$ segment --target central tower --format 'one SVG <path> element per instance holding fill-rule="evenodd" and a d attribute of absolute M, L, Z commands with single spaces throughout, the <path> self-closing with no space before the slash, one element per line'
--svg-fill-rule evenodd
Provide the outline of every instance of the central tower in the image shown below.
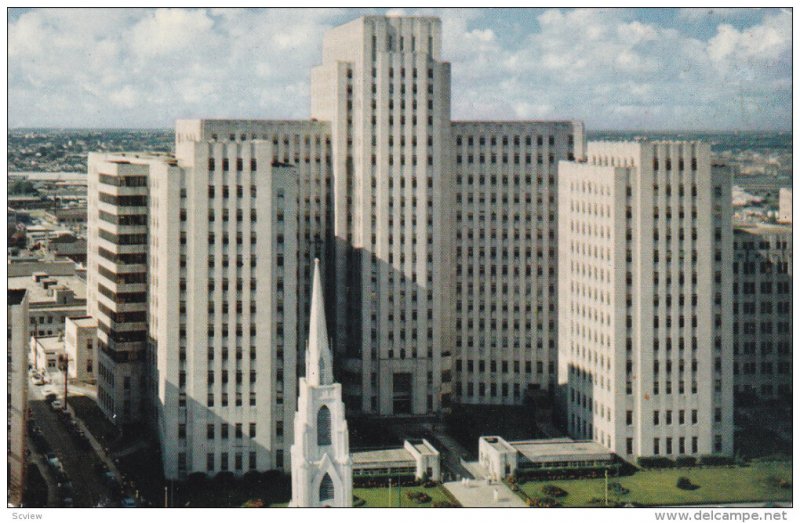
<path fill-rule="evenodd" d="M 438 18 L 366 16 L 325 33 L 322 64 L 311 71 L 311 118 L 331 122 L 335 211 L 336 289 L 335 348 L 348 408 L 379 415 L 428 414 L 439 410 L 445 393 L 442 386 L 443 354 L 447 321 L 448 285 L 449 252 L 444 215 L 452 207 L 447 199 L 451 174 L 446 144 L 450 144 L 450 64 L 441 61 L 441 22 Z"/>
<path fill-rule="evenodd" d="M 349 452 L 349 438 L 344 406 L 341 396 L 341 385 L 333 381 L 333 369 L 325 316 L 320 273 L 319 260 L 315 258 L 308 344 L 306 359 L 306 376 L 299 379 L 298 409 L 295 415 L 294 425 L 295 443 L 291 446 L 292 484 L 292 507 L 352 507 L 352 464 Z"/>

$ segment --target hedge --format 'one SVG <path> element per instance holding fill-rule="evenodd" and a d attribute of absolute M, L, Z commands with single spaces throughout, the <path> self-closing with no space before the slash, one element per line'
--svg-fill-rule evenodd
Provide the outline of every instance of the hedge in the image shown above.
<path fill-rule="evenodd" d="M 734 460 L 731 456 L 718 455 L 704 455 L 699 458 L 698 465 L 734 465 Z"/>
<path fill-rule="evenodd" d="M 674 466 L 674 462 L 667 457 L 657 456 L 643 456 L 638 458 L 637 459 L 637 465 L 643 468 L 670 468 Z"/>

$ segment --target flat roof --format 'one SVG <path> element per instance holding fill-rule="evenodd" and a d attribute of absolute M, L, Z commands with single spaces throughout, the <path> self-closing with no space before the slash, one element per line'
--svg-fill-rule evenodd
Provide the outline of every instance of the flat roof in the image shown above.
<path fill-rule="evenodd" d="M 48 294 L 50 289 L 45 289 L 41 284 L 34 281 L 31 275 L 26 276 L 16 276 L 8 277 L 7 282 L 8 288 L 13 289 L 22 289 L 27 290 L 29 297 L 29 304 L 34 305 L 53 301 L 53 297 Z M 86 283 L 75 275 L 68 276 L 49 276 L 50 279 L 56 280 L 55 286 L 63 286 L 69 288 L 74 292 L 76 300 L 86 300 Z M 68 307 L 76 304 L 65 304 L 61 306 Z"/>
<path fill-rule="evenodd" d="M 74 323 L 74 324 L 80 327 L 97 327 L 98 324 L 97 319 L 91 316 L 83 316 L 81 317 L 73 317 L 68 319 Z"/>
<path fill-rule="evenodd" d="M 422 455 L 432 456 L 437 454 L 434 450 L 423 442 L 413 442 L 412 445 L 414 449 Z"/>
<path fill-rule="evenodd" d="M 533 462 L 541 462 L 562 461 L 569 458 L 578 457 L 582 459 L 605 460 L 611 460 L 613 456 L 612 452 L 600 444 L 593 441 L 575 441 L 568 438 L 557 438 L 553 439 L 509 442 L 510 445 L 526 458 Z"/>
<path fill-rule="evenodd" d="M 775 233 L 792 234 L 792 224 L 754 223 L 734 223 L 734 232 L 744 232 L 754 234 L 768 234 Z"/>
<path fill-rule="evenodd" d="M 404 448 L 399 447 L 397 448 L 373 450 L 355 451 L 351 452 L 352 458 L 353 466 L 361 466 L 389 464 L 407 464 L 414 467 L 417 463 L 409 451 Z"/>
<path fill-rule="evenodd" d="M 35 339 L 38 346 L 39 346 L 46 352 L 63 352 L 65 349 L 65 345 L 63 337 L 57 336 L 51 336 L 41 337 L 37 336 Z"/>

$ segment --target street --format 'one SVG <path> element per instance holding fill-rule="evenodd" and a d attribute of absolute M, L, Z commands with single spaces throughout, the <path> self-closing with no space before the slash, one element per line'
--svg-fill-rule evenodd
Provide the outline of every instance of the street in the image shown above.
<path fill-rule="evenodd" d="M 119 497 L 111 492 L 104 474 L 103 460 L 99 458 L 90 444 L 81 449 L 75 436 L 68 431 L 68 422 L 52 409 L 45 396 L 49 392 L 55 392 L 62 401 L 61 391 L 52 386 L 35 386 L 31 383 L 29 387 L 29 405 L 35 426 L 39 428 L 44 439 L 62 464 L 66 480 L 72 483 L 72 493 L 59 492 L 56 499 L 62 504 L 65 497 L 71 497 L 75 507 L 94 507 L 100 504 L 108 507 L 111 501 Z M 32 459 L 48 470 L 43 471 L 50 490 L 58 479 L 58 475 L 34 446 Z M 54 499 L 53 493 L 49 492 L 48 499 Z"/>

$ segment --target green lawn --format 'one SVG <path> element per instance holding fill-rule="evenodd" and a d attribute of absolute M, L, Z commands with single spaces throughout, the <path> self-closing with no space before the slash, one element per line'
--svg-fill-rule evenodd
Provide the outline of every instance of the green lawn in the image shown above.
<path fill-rule="evenodd" d="M 778 482 L 782 480 L 792 481 L 791 461 L 774 463 L 757 463 L 744 467 L 721 467 L 678 469 L 646 470 L 637 472 L 633 475 L 619 478 L 609 478 L 609 483 L 617 481 L 630 492 L 622 496 L 615 496 L 609 491 L 609 501 L 631 502 L 646 505 L 671 505 L 759 501 L 791 501 L 793 489 L 779 487 Z M 525 483 L 520 486 L 529 497 L 544 497 L 541 491 L 542 485 L 553 484 L 568 492 L 567 496 L 559 500 L 563 506 L 574 507 L 597 506 L 590 503 L 591 498 L 604 499 L 604 479 L 593 479 L 569 480 L 547 482 L 539 481 Z M 676 487 L 677 479 L 682 476 L 688 477 L 693 484 L 700 487 L 695 490 L 681 490 Z"/>
<path fill-rule="evenodd" d="M 396 508 L 399 507 L 408 508 L 412 507 L 427 508 L 431 507 L 433 501 L 450 501 L 440 485 L 430 488 L 418 487 L 414 486 L 412 487 L 393 487 L 391 491 L 391 505 L 390 502 L 390 494 L 388 488 L 353 488 L 353 494 L 366 502 L 364 507 L 392 507 Z M 427 503 L 418 504 L 406 497 L 406 492 L 411 491 L 420 491 L 425 493 L 431 497 L 431 502 Z"/>

